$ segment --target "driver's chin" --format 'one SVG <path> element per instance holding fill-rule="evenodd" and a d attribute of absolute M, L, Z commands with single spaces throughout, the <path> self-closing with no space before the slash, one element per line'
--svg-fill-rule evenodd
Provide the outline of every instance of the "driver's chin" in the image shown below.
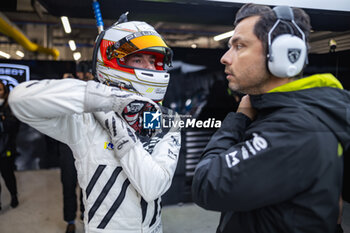
<path fill-rule="evenodd" d="M 239 87 L 235 84 L 233 83 L 229 83 L 228 87 L 229 87 L 230 90 L 235 91 L 239 91 Z"/>

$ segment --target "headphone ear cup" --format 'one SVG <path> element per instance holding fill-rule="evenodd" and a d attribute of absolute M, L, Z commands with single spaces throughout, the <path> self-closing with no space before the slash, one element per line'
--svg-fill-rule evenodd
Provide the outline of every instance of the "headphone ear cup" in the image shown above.
<path fill-rule="evenodd" d="M 275 38 L 271 44 L 270 51 L 268 58 L 268 68 L 271 73 L 272 74 L 277 77 L 283 78 L 287 78 L 295 76 L 301 72 L 306 62 L 306 57 L 307 55 L 306 50 L 306 45 L 304 41 L 300 38 L 296 36 L 289 34 L 284 34 Z"/>

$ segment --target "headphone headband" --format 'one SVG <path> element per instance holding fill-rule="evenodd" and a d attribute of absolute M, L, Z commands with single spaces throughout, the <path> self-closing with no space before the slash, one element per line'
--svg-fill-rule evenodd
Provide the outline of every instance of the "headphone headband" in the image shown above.
<path fill-rule="evenodd" d="M 271 29 L 269 33 L 269 34 L 273 32 L 276 27 L 280 22 L 287 21 L 291 22 L 298 31 L 302 37 L 302 38 L 305 42 L 305 34 L 295 22 L 294 19 L 294 14 L 292 8 L 288 6 L 277 6 L 272 9 L 274 12 L 277 18 L 277 20 L 273 27 Z"/>
<path fill-rule="evenodd" d="M 273 8 L 273 10 L 275 13 L 277 18 L 281 20 L 292 21 L 294 21 L 294 14 L 292 10 L 289 6 L 277 6 Z"/>
<path fill-rule="evenodd" d="M 273 60 L 272 56 L 270 56 L 271 52 L 271 40 L 272 36 L 271 36 L 273 32 L 278 25 L 278 24 L 283 22 L 284 21 L 290 21 L 302 36 L 302 40 L 306 43 L 305 36 L 304 32 L 301 30 L 299 26 L 295 23 L 294 18 L 294 14 L 292 8 L 288 6 L 277 6 L 272 9 L 274 12 L 277 18 L 277 20 L 268 33 L 268 48 L 269 52 L 268 57 L 271 62 Z M 306 65 L 308 62 L 308 60 L 306 60 Z"/>
<path fill-rule="evenodd" d="M 294 21 L 294 14 L 292 8 L 288 6 L 277 6 L 272 9 L 276 16 L 277 20 L 269 31 L 268 34 L 268 52 L 267 56 L 268 60 L 267 62 L 269 71 L 274 75 L 281 78 L 286 77 L 292 77 L 300 73 L 307 62 L 308 64 L 307 56 L 307 52 L 305 36 L 304 32 L 300 28 Z M 288 33 L 286 32 L 276 36 L 272 42 L 272 35 L 275 30 L 279 24 L 285 24 L 289 28 L 290 32 Z M 302 37 L 302 39 L 295 35 L 296 29 Z"/>

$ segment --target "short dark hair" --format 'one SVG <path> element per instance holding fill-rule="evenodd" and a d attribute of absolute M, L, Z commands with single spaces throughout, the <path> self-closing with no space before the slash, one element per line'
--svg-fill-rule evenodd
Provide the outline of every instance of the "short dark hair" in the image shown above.
<path fill-rule="evenodd" d="M 235 27 L 241 21 L 246 18 L 253 16 L 260 16 L 260 18 L 255 25 L 254 29 L 254 33 L 257 37 L 262 43 L 264 50 L 265 54 L 267 54 L 268 40 L 268 33 L 277 20 L 277 18 L 275 14 L 271 8 L 267 6 L 249 3 L 242 6 L 237 13 L 235 21 Z M 309 39 L 309 35 L 311 28 L 310 20 L 309 16 L 305 12 L 305 11 L 299 8 L 292 8 L 294 15 L 294 22 L 298 25 L 305 35 L 306 44 L 308 49 L 309 47 L 308 43 Z M 290 33 L 290 26 L 292 27 L 294 32 L 298 37 L 302 38 L 299 32 L 294 25 L 279 24 L 272 33 L 271 38 L 272 42 L 275 37 L 282 34 Z"/>

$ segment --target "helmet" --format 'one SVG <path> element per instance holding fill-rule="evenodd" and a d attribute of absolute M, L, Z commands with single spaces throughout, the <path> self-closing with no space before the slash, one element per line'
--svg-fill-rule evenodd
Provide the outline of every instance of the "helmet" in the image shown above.
<path fill-rule="evenodd" d="M 118 86 L 122 89 L 140 94 L 155 101 L 161 101 L 164 97 L 169 81 L 170 76 L 166 71 L 166 66 L 171 66 L 172 56 L 172 51 L 165 43 L 160 35 L 156 32 L 154 28 L 145 22 L 136 21 L 124 22 L 126 23 L 115 24 L 100 34 L 96 40 L 93 57 L 93 74 L 99 81 L 108 85 Z M 145 69 L 127 66 L 124 61 L 126 56 L 137 53 L 145 53 L 155 56 L 155 70 Z"/>

